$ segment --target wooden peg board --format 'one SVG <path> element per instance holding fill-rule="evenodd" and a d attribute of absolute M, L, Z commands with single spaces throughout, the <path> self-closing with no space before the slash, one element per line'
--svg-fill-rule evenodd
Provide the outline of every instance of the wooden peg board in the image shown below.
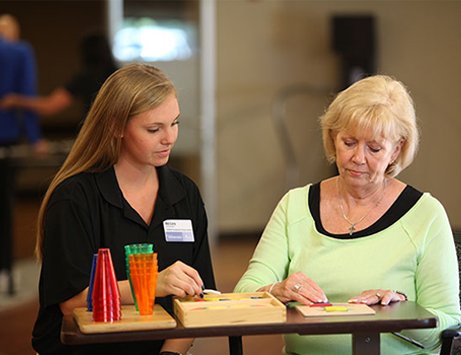
<path fill-rule="evenodd" d="M 266 292 L 257 292 L 253 293 L 226 293 L 218 295 L 205 295 L 204 299 L 192 298 L 174 299 L 174 311 L 177 317 L 185 327 L 217 326 L 237 324 L 258 324 L 286 322 L 286 307 L 278 300 L 270 294 Z"/>
<path fill-rule="evenodd" d="M 148 330 L 174 328 L 177 324 L 175 320 L 167 313 L 161 305 L 155 303 L 154 307 L 154 311 L 152 315 L 141 315 L 136 310 L 134 305 L 130 305 L 122 306 L 122 316 L 120 320 L 111 322 L 95 322 L 92 317 L 92 312 L 88 312 L 86 308 L 75 308 L 73 315 L 79 327 L 81 332 L 89 334 L 94 333 L 104 333 L 130 331 Z"/>

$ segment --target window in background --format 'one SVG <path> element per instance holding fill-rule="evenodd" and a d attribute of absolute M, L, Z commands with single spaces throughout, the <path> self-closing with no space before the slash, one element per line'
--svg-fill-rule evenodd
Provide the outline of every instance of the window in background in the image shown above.
<path fill-rule="evenodd" d="M 175 145 L 172 155 L 177 160 L 187 160 L 190 167 L 200 166 L 196 163 L 199 159 L 201 136 L 200 119 L 201 111 L 200 91 L 201 83 L 200 72 L 201 58 L 199 16 L 201 3 L 197 0 L 111 0 L 107 2 L 109 32 L 111 37 L 113 54 L 118 64 L 122 66 L 128 63 L 137 62 L 149 63 L 159 68 L 169 76 L 175 84 L 181 107 L 181 137 Z M 188 175 L 197 176 L 199 172 Z"/>
<path fill-rule="evenodd" d="M 197 34 L 196 26 L 183 21 L 171 20 L 155 20 L 151 18 L 144 17 L 138 18 L 132 17 L 128 17 L 123 19 L 120 29 L 115 33 L 113 45 L 113 52 L 116 59 L 121 62 L 141 61 L 148 62 L 187 60 L 193 57 L 196 53 L 196 40 Z"/>

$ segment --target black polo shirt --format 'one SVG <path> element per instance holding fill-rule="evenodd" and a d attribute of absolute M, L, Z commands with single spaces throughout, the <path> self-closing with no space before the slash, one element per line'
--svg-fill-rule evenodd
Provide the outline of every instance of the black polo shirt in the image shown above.
<path fill-rule="evenodd" d="M 191 266 L 199 272 L 206 288 L 215 288 L 212 266 L 207 235 L 207 219 L 204 205 L 197 187 L 188 177 L 166 166 L 157 168 L 159 178 L 159 189 L 152 220 L 149 226 L 124 198 L 117 182 L 113 167 L 102 173 L 82 173 L 66 180 L 54 191 L 47 208 L 45 222 L 44 254 L 39 285 L 40 309 L 34 329 L 32 342 L 35 350 L 42 355 L 49 353 L 77 353 L 81 350 L 84 354 L 110 352 L 121 355 L 125 350 L 131 354 L 156 354 L 162 342 L 150 342 L 94 346 L 81 348 L 76 347 L 72 348 L 63 347 L 59 340 L 59 336 L 62 319 L 59 304 L 79 293 L 88 286 L 93 256 L 100 248 L 110 248 L 115 271 L 118 280 L 126 280 L 126 271 L 124 249 L 125 244 L 144 243 L 153 243 L 154 251 L 158 253 L 158 263 L 160 271 L 179 260 Z M 194 242 L 166 242 L 163 221 L 168 219 L 186 219 L 192 221 Z M 172 312 L 171 297 L 156 299 L 167 311 Z"/>

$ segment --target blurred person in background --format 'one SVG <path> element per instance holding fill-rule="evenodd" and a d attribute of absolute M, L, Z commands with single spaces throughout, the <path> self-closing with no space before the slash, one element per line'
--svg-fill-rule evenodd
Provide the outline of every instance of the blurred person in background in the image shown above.
<path fill-rule="evenodd" d="M 47 149 L 45 141 L 41 139 L 41 133 L 37 114 L 31 110 L 15 108 L 0 108 L 0 270 L 6 271 L 8 278 L 8 293 L 13 294 L 14 290 L 11 272 L 12 264 L 13 238 L 13 210 L 14 188 L 14 169 L 10 151 L 18 144 L 26 140 L 32 144 L 35 152 L 44 153 Z M 36 95 L 36 76 L 35 57 L 31 46 L 26 42 L 20 40 L 20 28 L 18 22 L 13 16 L 5 14 L 0 16 L 0 100 L 7 94 L 14 93 L 28 97 Z"/>
<path fill-rule="evenodd" d="M 90 106 L 100 87 L 107 77 L 114 72 L 117 68 L 116 64 L 113 58 L 109 42 L 105 35 L 98 33 L 92 33 L 83 37 L 80 46 L 81 60 L 82 66 L 81 70 L 74 75 L 69 82 L 54 89 L 49 95 L 32 97 L 13 93 L 0 100 L 0 107 L 7 108 L 23 108 L 32 110 L 42 116 L 51 116 L 59 113 L 66 109 L 76 102 L 81 102 L 84 108 L 83 118 L 88 111 Z"/>

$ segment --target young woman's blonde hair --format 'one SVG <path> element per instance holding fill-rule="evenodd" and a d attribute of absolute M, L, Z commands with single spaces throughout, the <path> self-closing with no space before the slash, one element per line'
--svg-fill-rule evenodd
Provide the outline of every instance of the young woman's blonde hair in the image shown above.
<path fill-rule="evenodd" d="M 327 158 L 330 163 L 334 163 L 336 159 L 336 151 L 334 141 L 338 132 L 347 132 L 370 131 L 374 138 L 383 138 L 394 143 L 402 142 L 401 150 L 397 159 L 386 168 L 386 175 L 395 176 L 412 163 L 417 151 L 419 142 L 419 133 L 413 101 L 404 85 L 400 82 L 388 76 L 382 75 L 376 75 L 360 80 L 338 94 L 320 119 L 324 149 Z"/>
<path fill-rule="evenodd" d="M 162 71 L 155 67 L 143 64 L 130 64 L 114 72 L 105 82 L 100 89 L 76 139 L 64 163 L 52 180 L 43 200 L 39 211 L 37 225 L 37 235 L 35 251 L 39 261 L 43 256 L 44 223 L 47 206 L 53 193 L 59 184 L 68 178 L 83 172 L 101 172 L 114 165 L 117 161 L 120 153 L 121 141 L 124 130 L 130 118 L 158 106 L 171 94 L 177 94 L 173 84 Z"/>

